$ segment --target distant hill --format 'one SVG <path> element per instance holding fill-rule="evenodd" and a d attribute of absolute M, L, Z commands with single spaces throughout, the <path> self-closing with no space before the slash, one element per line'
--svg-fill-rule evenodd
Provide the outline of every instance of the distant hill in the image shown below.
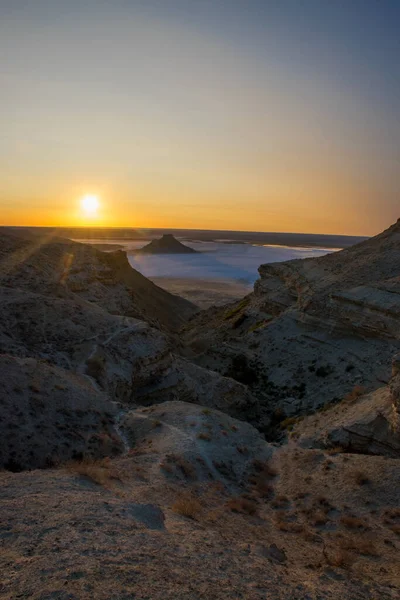
<path fill-rule="evenodd" d="M 38 235 L 37 230 L 29 230 L 6 228 L 0 228 L 0 286 L 12 287 L 48 296 L 71 294 L 83 300 L 96 304 L 112 314 L 133 317 L 147 322 L 156 327 L 170 331 L 179 329 L 197 309 L 193 304 L 160 288 L 130 266 L 125 252 L 119 250 L 115 252 L 102 252 L 89 245 L 78 243 L 51 235 Z"/>
<path fill-rule="evenodd" d="M 305 247 L 342 248 L 348 247 L 367 239 L 365 236 L 355 236 L 319 234 L 272 232 L 251 232 L 220 230 L 174 229 L 150 229 L 87 227 L 51 228 L 27 228 L 17 227 L 13 229 L 27 231 L 34 230 L 43 235 L 50 235 L 70 238 L 78 240 L 118 240 L 118 243 L 133 240 L 149 241 L 158 237 L 165 233 L 171 234 L 187 241 L 222 242 L 279 245 L 294 247 Z"/>
<path fill-rule="evenodd" d="M 152 241 L 141 249 L 137 251 L 138 253 L 155 254 L 181 254 L 198 253 L 194 249 L 184 245 L 180 242 L 171 234 L 164 234 L 161 238 Z"/>

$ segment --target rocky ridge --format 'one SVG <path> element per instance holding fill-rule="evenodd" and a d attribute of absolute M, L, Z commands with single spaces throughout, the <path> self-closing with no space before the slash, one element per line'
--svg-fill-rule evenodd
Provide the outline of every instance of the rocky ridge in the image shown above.
<path fill-rule="evenodd" d="M 392 358 L 400 346 L 399 314 L 400 304 L 400 220 L 394 225 L 376 237 L 344 250 L 321 257 L 264 265 L 259 268 L 260 278 L 255 284 L 254 293 L 227 308 L 209 310 L 194 317 L 186 328 L 184 338 L 190 349 L 190 359 L 200 365 L 231 376 L 248 385 L 263 406 L 268 406 L 270 415 L 280 420 L 296 415 L 309 413 L 328 404 L 337 402 L 359 384 L 371 391 L 389 382 Z"/>
<path fill-rule="evenodd" d="M 327 257 L 262 266 L 254 292 L 238 303 L 196 314 L 193 306 L 159 289 L 128 266 L 124 252 L 103 253 L 84 245 L 27 231 L 0 230 L 0 445 L 1 573 L 0 598 L 66 599 L 228 598 L 300 600 L 397 598 L 399 586 L 399 432 L 400 378 L 398 317 L 400 228 L 399 222 L 378 237 Z"/>

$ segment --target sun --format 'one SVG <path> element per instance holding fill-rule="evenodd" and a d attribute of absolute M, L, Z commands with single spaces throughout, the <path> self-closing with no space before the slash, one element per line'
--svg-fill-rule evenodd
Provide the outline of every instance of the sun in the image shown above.
<path fill-rule="evenodd" d="M 82 211 L 86 216 L 96 216 L 99 208 L 99 198 L 95 195 L 88 194 L 83 197 L 80 202 Z"/>

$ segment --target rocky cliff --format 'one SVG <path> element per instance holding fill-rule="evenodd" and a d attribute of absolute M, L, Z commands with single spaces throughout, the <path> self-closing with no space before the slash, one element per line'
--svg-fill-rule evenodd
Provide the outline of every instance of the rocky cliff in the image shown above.
<path fill-rule="evenodd" d="M 198 364 L 232 376 L 248 385 L 267 409 L 273 419 L 281 420 L 294 415 L 309 413 L 329 403 L 337 402 L 358 385 L 362 385 L 368 390 L 376 389 L 390 380 L 392 357 L 400 346 L 400 220 L 382 234 L 347 249 L 321 257 L 259 266 L 260 279 L 256 282 L 253 293 L 240 302 L 221 309 L 212 309 L 193 318 L 185 331 L 185 339 L 191 350 L 190 358 Z"/>

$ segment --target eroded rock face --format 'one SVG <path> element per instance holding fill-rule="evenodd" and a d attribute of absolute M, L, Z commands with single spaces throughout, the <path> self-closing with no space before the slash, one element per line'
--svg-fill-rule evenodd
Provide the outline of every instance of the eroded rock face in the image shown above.
<path fill-rule="evenodd" d="M 121 425 L 131 443 L 134 452 L 145 453 L 149 452 L 148 472 L 152 474 L 153 481 L 166 476 L 175 479 L 198 481 L 220 481 L 229 487 L 245 483 L 254 472 L 254 462 L 264 463 L 270 460 L 275 448 L 266 442 L 257 430 L 249 424 L 229 417 L 226 413 L 190 403 L 177 401 L 168 401 L 153 406 L 130 411 L 124 418 Z"/>
<path fill-rule="evenodd" d="M 210 310 L 193 318 L 186 328 L 184 338 L 192 351 L 191 360 L 204 367 L 210 368 L 246 383 L 273 418 L 279 420 L 300 414 L 307 414 L 327 404 L 337 402 L 359 384 L 371 391 L 390 381 L 392 355 L 400 349 L 400 224 L 398 222 L 381 234 L 350 248 L 321 257 L 263 265 L 259 267 L 260 278 L 255 285 L 254 292 L 242 301 L 223 308 Z M 240 370 L 234 368 L 238 362 L 245 366 Z"/>
<path fill-rule="evenodd" d="M 89 456 L 96 458 L 116 455 L 122 452 L 123 445 L 114 427 L 116 408 L 106 395 L 96 391 L 88 380 L 62 369 L 32 358 L 23 359 L 0 354 L 0 467 L 13 471 L 50 467 L 69 460 Z"/>
<path fill-rule="evenodd" d="M 150 404 L 176 400 L 198 404 L 204 407 L 220 410 L 233 417 L 248 421 L 259 425 L 263 420 L 258 401 L 250 392 L 247 387 L 230 378 L 224 377 L 214 372 L 200 367 L 180 358 L 176 358 L 164 372 L 162 378 L 136 391 L 137 401 L 142 404 Z M 267 426 L 269 422 L 267 416 L 263 426 Z"/>
<path fill-rule="evenodd" d="M 101 390 L 109 394 L 112 399 L 132 403 L 135 386 L 139 386 L 148 381 L 157 379 L 158 374 L 165 366 L 165 362 L 171 362 L 170 351 L 170 343 L 166 335 L 142 322 L 132 318 L 109 314 L 100 307 L 77 298 L 59 298 L 46 296 L 10 288 L 0 288 L 0 352 L 7 353 L 22 357 L 36 357 L 77 373 L 90 376 Z"/>
<path fill-rule="evenodd" d="M 60 461 L 90 453 L 90 448 L 79 438 L 67 453 L 60 453 L 57 445 L 50 447 L 56 435 L 48 405 L 52 400 L 46 390 L 55 386 L 50 379 L 59 375 L 62 380 L 70 376 L 73 380 L 70 386 L 77 393 L 82 385 L 99 398 L 99 414 L 105 410 L 103 405 L 118 402 L 127 409 L 140 403 L 151 404 L 173 399 L 185 400 L 223 409 L 230 414 L 258 421 L 257 402 L 245 386 L 176 357 L 172 351 L 178 347 L 177 339 L 141 320 L 130 316 L 129 302 L 124 303 L 134 277 L 135 285 L 133 303 L 138 306 L 137 299 L 142 294 L 148 308 L 159 310 L 162 304 L 156 290 L 153 298 L 153 284 L 126 267 L 124 253 L 105 255 L 83 245 L 61 240 L 47 239 L 8 231 L 0 238 L 0 354 L 10 354 L 15 368 L 24 371 L 31 360 L 44 372 L 40 403 L 44 405 L 43 427 L 51 430 L 48 437 L 44 436 L 44 449 L 36 452 L 34 438 L 42 435 L 33 422 L 30 443 L 25 446 L 32 454 L 30 460 L 20 454 L 14 458 L 19 469 L 43 466 L 56 460 L 55 455 L 61 454 Z M 29 410 L 30 398 L 21 397 L 12 384 L 16 376 L 5 369 L 4 374 L 8 388 L 7 405 L 11 415 L 19 405 L 23 414 Z M 168 310 L 172 320 L 179 306 L 168 294 Z M 122 444 L 116 435 L 115 445 Z M 7 427 L 16 427 L 13 420 Z M 115 451 L 110 445 L 110 455 Z M 142 279 L 146 282 L 140 287 Z M 71 418 L 73 429 L 75 421 Z"/>
<path fill-rule="evenodd" d="M 294 435 L 303 447 L 314 447 L 327 448 L 340 447 L 343 451 L 399 457 L 400 455 L 400 417 L 393 400 L 390 385 L 359 398 L 350 398 L 323 412 L 306 418 L 297 424 L 294 429 Z"/>

